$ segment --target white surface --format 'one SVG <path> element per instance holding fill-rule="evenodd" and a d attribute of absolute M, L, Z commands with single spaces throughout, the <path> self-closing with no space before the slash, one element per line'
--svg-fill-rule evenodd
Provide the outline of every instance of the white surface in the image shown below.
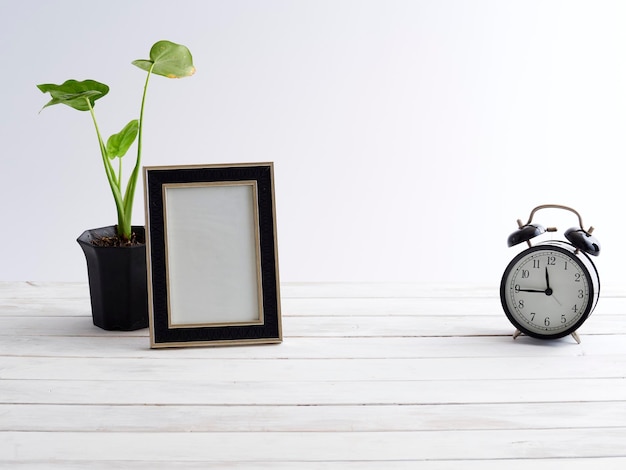
<path fill-rule="evenodd" d="M 548 342 L 521 337 L 514 341 L 496 292 L 488 286 L 389 284 L 288 284 L 281 286 L 284 340 L 280 345 L 150 350 L 147 330 L 121 333 L 101 331 L 91 324 L 86 284 L 0 283 L 0 468 L 21 469 L 127 468 L 132 469 L 331 469 L 514 469 L 531 468 L 618 469 L 626 463 L 626 379 L 626 295 L 623 290 L 608 290 L 600 300 L 596 311 L 580 331 L 581 345 L 569 338 Z"/>
<path fill-rule="evenodd" d="M 236 323 L 261 321 L 262 313 L 259 300 L 260 271 L 259 256 L 258 218 L 255 210 L 256 198 L 256 185 L 252 182 L 237 184 L 207 184 L 196 186 L 166 185 L 164 203 L 168 278 L 170 322 L 172 327 L 196 324 Z"/>
<path fill-rule="evenodd" d="M 87 281 L 84 258 L 74 239 L 85 229 L 115 223 L 115 214 L 89 116 L 65 107 L 40 110 L 47 99 L 34 85 L 89 77 L 109 84 L 112 92 L 95 106 L 103 134 L 109 136 L 138 114 L 144 74 L 129 62 L 147 56 L 150 45 L 163 38 L 189 45 L 197 68 L 196 76 L 175 81 L 153 76 L 148 92 L 143 161 L 145 165 L 275 161 L 279 250 L 282 281 L 497 281 L 516 250 L 506 248 L 505 239 L 534 206 L 547 203 L 566 204 L 578 209 L 602 244 L 600 275 L 615 285 L 625 281 L 621 253 L 626 225 L 622 192 L 626 146 L 626 2 L 619 0 L 296 0 L 137 0 L 107 4 L 78 0 L 0 0 L 0 34 L 6 68 L 2 78 L 0 128 L 3 155 L 0 176 L 0 280 Z M 537 222 L 565 229 L 576 224 L 573 218 L 545 212 Z M 144 223 L 140 189 L 135 200 L 135 223 Z"/>

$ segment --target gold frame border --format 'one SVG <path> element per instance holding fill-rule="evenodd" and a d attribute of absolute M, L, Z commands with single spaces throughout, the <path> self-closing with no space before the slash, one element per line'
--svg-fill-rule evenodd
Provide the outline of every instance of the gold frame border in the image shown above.
<path fill-rule="evenodd" d="M 227 181 L 187 183 L 167 183 L 162 185 L 162 196 L 163 200 L 165 251 L 166 277 L 166 283 L 168 303 L 168 327 L 171 329 L 180 328 L 234 326 L 241 326 L 260 325 L 264 324 L 263 294 L 261 265 L 259 225 L 258 202 L 258 188 L 256 180 L 243 180 L 233 182 Z M 169 273 L 169 256 L 168 225 L 166 195 L 168 189 L 191 188 L 200 188 L 218 187 L 231 186 L 252 186 L 252 191 L 253 225 L 255 245 L 256 287 L 256 293 L 258 309 L 257 313 L 258 315 L 257 320 L 252 321 L 232 322 L 183 323 L 172 323 L 171 314 L 172 314 L 170 302 L 171 297 Z"/>

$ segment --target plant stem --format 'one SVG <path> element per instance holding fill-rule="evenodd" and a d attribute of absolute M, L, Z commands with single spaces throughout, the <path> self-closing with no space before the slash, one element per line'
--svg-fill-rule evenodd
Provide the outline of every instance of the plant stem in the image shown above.
<path fill-rule="evenodd" d="M 86 101 L 93 121 L 97 136 L 105 170 L 106 175 L 116 204 L 118 220 L 118 234 L 123 235 L 119 232 L 124 219 L 124 206 L 119 184 L 116 177 L 115 172 L 108 158 L 106 147 L 101 136 L 97 122 L 94 109 L 93 108 L 90 101 L 87 99 Z"/>
<path fill-rule="evenodd" d="M 120 157 L 118 157 L 118 162 L 119 160 L 118 167 L 118 172 L 117 176 L 118 186 L 120 189 L 122 186 L 122 167 L 123 169 L 122 162 L 122 158 Z"/>
<path fill-rule="evenodd" d="M 124 208 L 125 220 L 128 224 L 129 233 L 131 229 L 130 223 L 133 206 L 134 193 L 135 194 L 137 180 L 140 172 L 141 166 L 142 139 L 143 135 L 143 118 L 148 86 L 151 74 L 155 64 L 153 63 L 148 72 L 144 86 L 141 103 L 137 141 L 137 155 L 135 165 L 128 182 L 124 196 Z"/>

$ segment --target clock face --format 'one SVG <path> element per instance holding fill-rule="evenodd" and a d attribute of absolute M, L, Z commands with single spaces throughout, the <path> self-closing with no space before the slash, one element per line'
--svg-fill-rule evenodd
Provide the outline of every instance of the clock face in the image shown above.
<path fill-rule="evenodd" d="M 509 320 L 523 333 L 537 338 L 559 338 L 575 332 L 593 311 L 599 294 L 599 280 L 594 265 L 585 253 L 577 254 L 576 249 L 567 243 L 547 242 L 530 248 L 517 255 L 507 267 L 503 276 L 500 289 L 502 305 Z"/>

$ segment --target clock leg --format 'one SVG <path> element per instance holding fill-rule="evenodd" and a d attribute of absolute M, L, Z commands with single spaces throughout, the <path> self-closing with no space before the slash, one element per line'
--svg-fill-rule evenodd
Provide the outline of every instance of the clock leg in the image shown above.
<path fill-rule="evenodd" d="M 522 334 L 520 330 L 516 330 L 513 335 L 513 339 L 515 340 L 516 338 Z"/>
<path fill-rule="evenodd" d="M 580 338 L 576 331 L 575 331 L 571 333 L 571 335 L 578 344 L 582 343 L 581 342 Z"/>

